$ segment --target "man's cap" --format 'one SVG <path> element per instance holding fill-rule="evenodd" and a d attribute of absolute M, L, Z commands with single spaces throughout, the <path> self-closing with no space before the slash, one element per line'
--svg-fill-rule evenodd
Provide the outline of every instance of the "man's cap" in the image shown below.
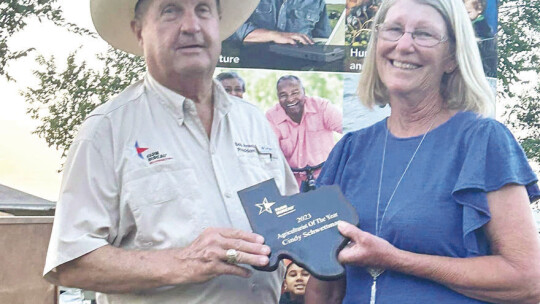
<path fill-rule="evenodd" d="M 131 28 L 131 22 L 134 18 L 135 14 L 135 6 L 139 0 L 91 0 L 90 3 L 91 16 L 95 27 L 100 36 L 113 47 L 135 55 L 142 56 L 144 51 L 139 47 L 137 39 Z M 259 0 L 220 0 L 221 15 L 220 26 L 220 39 L 224 40 L 234 33 L 249 17 L 259 3 Z"/>

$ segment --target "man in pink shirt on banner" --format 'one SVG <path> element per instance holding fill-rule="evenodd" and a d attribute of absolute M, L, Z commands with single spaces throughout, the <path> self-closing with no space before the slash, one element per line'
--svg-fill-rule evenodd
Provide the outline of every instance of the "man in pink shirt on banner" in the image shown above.
<path fill-rule="evenodd" d="M 317 97 L 306 96 L 304 88 L 300 79 L 293 75 L 281 76 L 277 83 L 277 91 L 279 103 L 266 112 L 266 116 L 278 138 L 281 149 L 289 165 L 293 168 L 302 168 L 306 166 L 315 166 L 325 161 L 335 143 L 333 132 L 342 133 L 342 112 L 327 100 Z M 299 186 L 306 177 L 306 173 L 294 173 Z M 314 178 L 318 176 L 320 169 L 314 172 Z"/>

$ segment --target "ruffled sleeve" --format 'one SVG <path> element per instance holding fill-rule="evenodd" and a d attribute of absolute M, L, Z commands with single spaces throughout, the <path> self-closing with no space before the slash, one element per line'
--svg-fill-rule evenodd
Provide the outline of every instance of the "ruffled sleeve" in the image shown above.
<path fill-rule="evenodd" d="M 508 184 L 517 184 L 525 186 L 531 202 L 540 198 L 540 192 L 537 182 L 537 178 L 528 163 L 525 153 L 508 129 L 497 121 L 489 119 L 480 120 L 475 128 L 466 139 L 463 150 L 463 161 L 459 169 L 457 181 L 451 194 L 457 203 L 463 205 L 463 238 L 466 249 L 473 255 L 481 254 L 478 243 L 481 236 L 477 230 L 487 223 L 491 218 L 487 198 L 487 193 L 499 189 Z"/>
<path fill-rule="evenodd" d="M 334 147 L 328 157 L 324 165 L 318 178 L 316 183 L 316 187 L 327 185 L 340 184 L 342 175 L 346 164 L 349 157 L 350 143 L 352 141 L 354 133 L 346 133 L 342 138 Z"/>

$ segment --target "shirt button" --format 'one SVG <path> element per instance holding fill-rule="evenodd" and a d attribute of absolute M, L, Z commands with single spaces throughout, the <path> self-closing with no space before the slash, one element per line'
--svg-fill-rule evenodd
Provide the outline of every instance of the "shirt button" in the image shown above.
<path fill-rule="evenodd" d="M 224 195 L 226 198 L 231 198 L 232 196 L 233 195 L 229 192 L 225 192 Z"/>

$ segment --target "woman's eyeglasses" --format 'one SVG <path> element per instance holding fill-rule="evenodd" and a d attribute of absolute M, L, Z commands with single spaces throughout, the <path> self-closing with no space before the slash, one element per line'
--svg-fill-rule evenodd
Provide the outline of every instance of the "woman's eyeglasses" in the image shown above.
<path fill-rule="evenodd" d="M 443 42 L 448 40 L 446 36 L 434 33 L 427 30 L 420 29 L 410 32 L 404 31 L 401 27 L 393 25 L 386 25 L 383 23 L 377 25 L 375 29 L 381 39 L 394 42 L 398 41 L 405 33 L 409 33 L 416 44 L 423 47 L 433 47 Z"/>

